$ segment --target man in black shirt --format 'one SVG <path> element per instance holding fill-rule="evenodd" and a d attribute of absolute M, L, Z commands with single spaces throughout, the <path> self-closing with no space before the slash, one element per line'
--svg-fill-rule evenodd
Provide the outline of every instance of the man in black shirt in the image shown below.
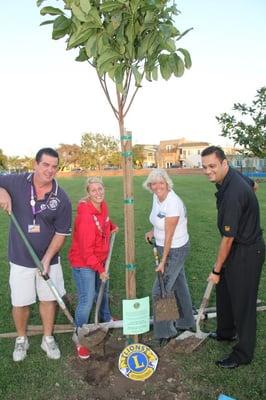
<path fill-rule="evenodd" d="M 216 194 L 218 215 L 217 224 L 222 237 L 213 269 L 208 279 L 216 283 L 217 323 L 217 331 L 209 335 L 218 341 L 224 340 L 232 341 L 237 340 L 230 355 L 216 362 L 218 366 L 225 368 L 234 368 L 242 364 L 251 363 L 254 353 L 256 338 L 256 301 L 261 271 L 265 258 L 265 246 L 260 225 L 259 206 L 254 190 L 254 182 L 240 174 L 229 166 L 223 150 L 219 147 L 211 146 L 202 151 L 202 165 L 205 173 L 211 182 L 215 183 L 218 190 Z"/>

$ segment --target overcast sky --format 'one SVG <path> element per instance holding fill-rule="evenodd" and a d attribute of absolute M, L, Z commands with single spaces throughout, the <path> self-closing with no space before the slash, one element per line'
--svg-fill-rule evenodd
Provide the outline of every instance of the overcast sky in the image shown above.
<path fill-rule="evenodd" d="M 176 139 L 182 137 L 193 140 L 204 141 L 224 145 L 229 142 L 219 136 L 221 130 L 214 116 L 224 112 L 230 112 L 235 101 L 251 103 L 258 89 L 266 84 L 266 0 L 226 0 L 222 1 L 208 0 L 185 0 L 176 3 L 182 14 L 176 18 L 176 26 L 182 31 L 191 27 L 195 28 L 178 44 L 190 51 L 193 64 L 191 70 L 186 72 L 182 78 L 173 78 L 166 82 L 145 82 L 138 94 L 126 120 L 126 127 L 133 132 L 133 143 L 149 143 L 158 144 L 161 139 Z M 109 134 L 118 138 L 118 126 L 95 75 L 95 71 L 86 64 L 74 61 L 76 51 L 66 52 L 64 39 L 56 42 L 51 39 L 51 26 L 40 27 L 41 17 L 34 1 L 26 0 L 2 1 L 0 19 L 0 129 L 1 135 L 0 146 L 6 155 L 32 156 L 40 147 L 47 146 L 55 147 L 62 143 L 79 144 L 83 133 L 88 132 Z M 49 0 L 44 5 L 52 4 Z"/>

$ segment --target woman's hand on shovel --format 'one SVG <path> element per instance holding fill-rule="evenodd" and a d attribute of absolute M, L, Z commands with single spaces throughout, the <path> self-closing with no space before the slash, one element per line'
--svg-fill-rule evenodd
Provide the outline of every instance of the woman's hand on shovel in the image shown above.
<path fill-rule="evenodd" d="M 157 267 L 156 267 L 155 271 L 157 272 L 161 272 L 163 275 L 165 268 L 165 264 L 162 262 L 161 261 Z"/>
<path fill-rule="evenodd" d="M 104 271 L 105 272 L 100 273 L 100 279 L 103 281 L 107 281 L 109 278 L 109 274 Z"/>

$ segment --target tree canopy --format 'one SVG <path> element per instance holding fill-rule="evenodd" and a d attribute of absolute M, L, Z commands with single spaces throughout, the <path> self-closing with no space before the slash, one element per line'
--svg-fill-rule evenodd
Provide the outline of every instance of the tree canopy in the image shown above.
<path fill-rule="evenodd" d="M 76 144 L 67 144 L 61 143 L 57 149 L 59 155 L 60 163 L 60 169 L 63 170 L 71 165 L 74 167 L 78 165 L 80 160 L 81 148 Z"/>
<path fill-rule="evenodd" d="M 235 103 L 233 107 L 234 114 L 230 114 L 224 113 L 216 117 L 219 123 L 222 127 L 222 136 L 226 137 L 233 140 L 235 144 L 238 144 L 244 148 L 242 152 L 262 158 L 266 157 L 266 87 L 263 87 L 258 90 L 254 100 L 250 106 L 243 103 Z"/>
<path fill-rule="evenodd" d="M 90 168 L 95 167 L 100 170 L 106 165 L 113 164 L 113 159 L 114 161 L 116 155 L 119 154 L 119 141 L 110 136 L 106 136 L 102 134 L 98 133 L 95 134 L 91 133 L 86 133 L 82 135 L 81 144 L 81 163 L 83 167 Z"/>
<path fill-rule="evenodd" d="M 4 154 L 2 149 L 0 149 L 0 170 L 5 170 L 7 167 L 7 156 Z"/>
<path fill-rule="evenodd" d="M 62 0 L 63 9 L 50 6 L 41 8 L 40 12 L 42 16 L 51 15 L 54 19 L 42 22 L 42 24 L 53 24 L 52 38 L 56 40 L 66 37 L 67 49 L 78 49 L 79 53 L 76 60 L 80 62 L 86 62 L 95 68 L 100 84 L 118 122 L 121 142 L 122 167 L 123 171 L 125 231 L 126 285 L 128 298 L 136 298 L 134 271 L 135 267 L 134 209 L 133 192 L 133 170 L 132 135 L 127 133 L 125 127 L 125 118 L 141 85 L 144 76 L 148 81 L 157 80 L 159 75 L 167 81 L 171 76 L 182 77 L 186 68 L 191 68 L 191 60 L 189 52 L 185 49 L 178 46 L 178 42 L 189 30 L 182 33 L 176 28 L 174 19 L 179 13 L 173 1 L 161 0 Z M 46 0 L 37 0 L 37 5 L 41 6 Z M 110 91 L 111 86 L 115 91 Z"/>

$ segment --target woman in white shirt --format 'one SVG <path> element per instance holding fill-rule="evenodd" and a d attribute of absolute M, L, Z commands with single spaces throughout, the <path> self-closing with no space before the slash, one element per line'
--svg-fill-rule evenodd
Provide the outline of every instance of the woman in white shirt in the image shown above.
<path fill-rule="evenodd" d="M 167 344 L 170 339 L 177 336 L 180 331 L 195 328 L 195 322 L 193 314 L 191 298 L 186 278 L 184 266 L 189 250 L 189 236 L 187 230 L 187 220 L 186 209 L 181 199 L 173 190 L 173 183 L 164 169 L 153 169 L 142 186 L 153 194 L 153 204 L 150 219 L 153 229 L 145 234 L 146 241 L 151 241 L 154 237 L 161 260 L 155 271 L 159 271 L 163 274 L 163 278 L 167 293 L 174 292 L 179 310 L 180 318 L 175 321 L 165 321 L 155 322 L 154 327 L 154 337 L 159 340 L 161 346 Z M 157 277 L 153 285 L 152 294 L 153 300 L 160 296 L 160 287 Z"/>

